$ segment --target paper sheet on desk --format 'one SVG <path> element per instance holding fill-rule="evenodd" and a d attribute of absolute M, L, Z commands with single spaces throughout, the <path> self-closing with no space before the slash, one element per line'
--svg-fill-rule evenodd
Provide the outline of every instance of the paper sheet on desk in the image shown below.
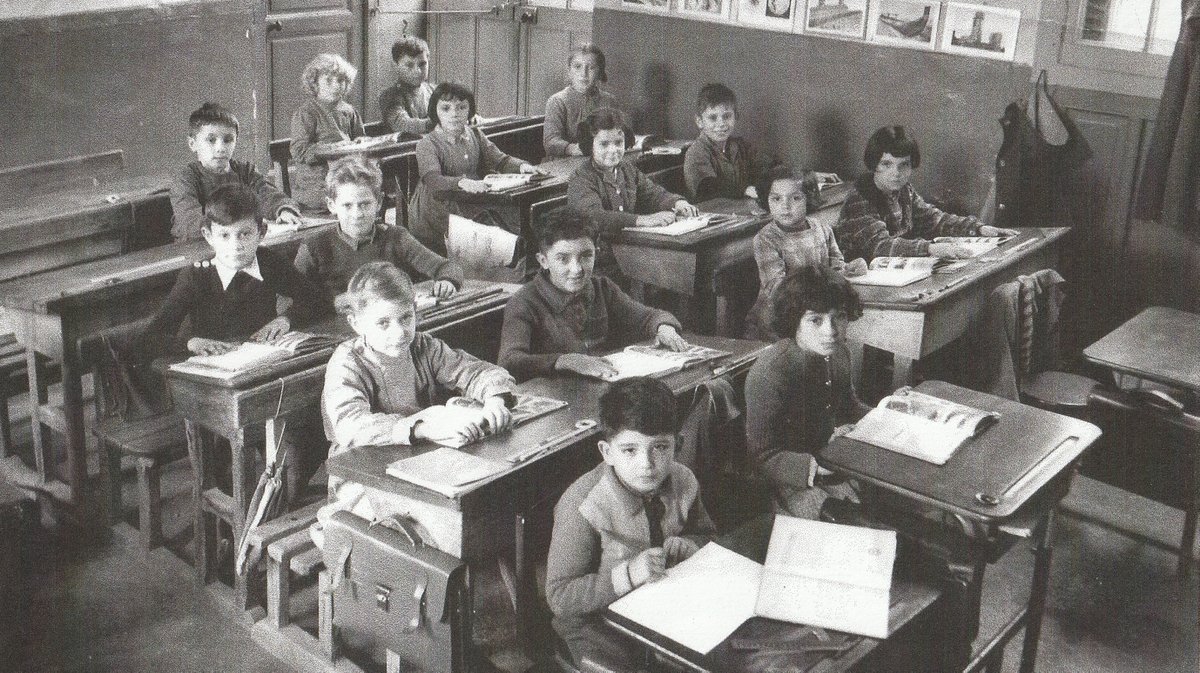
<path fill-rule="evenodd" d="M 678 219 L 668 225 L 657 227 L 626 227 L 625 230 L 633 230 L 661 235 L 672 236 L 679 236 L 703 228 L 708 225 L 712 215 L 706 214 L 692 217 Z"/>
<path fill-rule="evenodd" d="M 514 258 L 519 237 L 499 227 L 485 225 L 454 214 L 450 214 L 446 244 L 449 258 L 458 262 L 464 267 L 467 277 L 488 280 L 507 280 L 512 270 L 507 268 Z"/>

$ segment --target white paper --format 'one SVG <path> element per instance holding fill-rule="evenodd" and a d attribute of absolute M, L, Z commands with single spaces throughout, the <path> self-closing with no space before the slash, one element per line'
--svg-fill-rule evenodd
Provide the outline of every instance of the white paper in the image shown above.
<path fill-rule="evenodd" d="M 755 610 L 758 616 L 815 626 L 882 639 L 887 637 L 892 572 L 896 550 L 896 532 L 821 522 L 776 515 Z"/>
<path fill-rule="evenodd" d="M 611 381 L 616 381 L 639 376 L 655 376 L 673 372 L 682 368 L 683 364 L 674 360 L 636 351 L 622 350 L 602 358 L 617 370 L 617 374 L 605 379 Z"/>
<path fill-rule="evenodd" d="M 663 579 L 642 586 L 613 603 L 610 607 L 614 612 L 701 654 L 706 654 L 723 641 L 753 614 L 763 570 L 762 565 L 713 543 L 709 543 L 692 557 L 669 570 Z"/>
<path fill-rule="evenodd" d="M 453 497 L 467 490 L 470 485 L 511 468 L 505 463 L 489 460 L 452 448 L 441 447 L 433 451 L 414 456 L 391 463 L 386 470 L 389 475 L 429 489 L 449 497 Z"/>
<path fill-rule="evenodd" d="M 450 213 L 448 227 L 447 244 L 448 256 L 466 267 L 482 269 L 505 267 L 513 260 L 518 240 L 517 236 L 501 228 L 481 224 L 469 219 Z"/>
<path fill-rule="evenodd" d="M 706 214 L 692 217 L 678 219 L 668 225 L 657 227 L 627 227 L 624 229 L 671 236 L 677 236 L 701 229 L 708 225 L 711 216 Z"/>
<path fill-rule="evenodd" d="M 878 268 L 870 269 L 864 274 L 853 276 L 848 276 L 847 280 L 853 284 L 893 287 L 901 287 L 930 277 L 932 273 L 931 269 L 911 268 Z"/>

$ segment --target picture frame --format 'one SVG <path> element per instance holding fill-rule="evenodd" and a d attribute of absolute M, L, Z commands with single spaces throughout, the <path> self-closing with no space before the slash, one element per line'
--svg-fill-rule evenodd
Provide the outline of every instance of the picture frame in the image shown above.
<path fill-rule="evenodd" d="M 941 4 L 939 0 L 876 0 L 871 6 L 867 28 L 867 39 L 872 42 L 925 50 L 932 50 L 936 48 L 937 29 L 940 17 Z"/>
<path fill-rule="evenodd" d="M 667 14 L 670 10 L 671 0 L 620 0 L 619 9 L 641 12 Z"/>
<path fill-rule="evenodd" d="M 787 32 L 792 32 L 797 16 L 803 13 L 802 0 L 739 0 L 737 18 L 738 22 L 757 27 Z"/>
<path fill-rule="evenodd" d="M 591 12 L 594 11 L 595 5 L 595 0 L 570 0 L 570 9 L 575 10 Z"/>
<path fill-rule="evenodd" d="M 675 0 L 677 13 L 686 16 L 718 21 L 724 21 L 729 19 L 731 6 L 734 0 Z"/>
<path fill-rule="evenodd" d="M 1020 26 L 1021 10 L 972 4 L 951 2 L 946 7 L 944 24 L 939 45 L 940 51 L 1008 61 L 1014 60 L 1017 37 Z"/>
<path fill-rule="evenodd" d="M 805 0 L 805 16 L 802 25 L 805 33 L 863 39 L 866 31 L 868 13 L 867 0 Z"/>
<path fill-rule="evenodd" d="M 563 9 L 567 8 L 567 0 L 529 0 L 529 5 L 536 7 L 561 8 Z"/>

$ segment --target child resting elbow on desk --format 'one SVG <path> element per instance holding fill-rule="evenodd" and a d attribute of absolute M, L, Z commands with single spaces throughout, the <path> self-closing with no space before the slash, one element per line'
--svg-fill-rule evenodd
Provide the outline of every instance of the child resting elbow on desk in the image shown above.
<path fill-rule="evenodd" d="M 617 598 L 646 583 L 661 579 L 667 567 L 690 557 L 716 530 L 699 496 L 699 484 L 690 469 L 674 461 L 677 439 L 675 399 L 671 389 L 658 379 L 634 378 L 612 384 L 598 401 L 604 437 L 598 444 L 604 462 L 574 482 L 564 493 L 555 507 L 554 523 L 546 570 L 546 596 L 553 614 L 553 627 L 578 665 L 585 659 L 623 671 L 638 669 L 638 647 L 603 625 L 599 614 Z"/>
<path fill-rule="evenodd" d="M 322 400 L 325 434 L 332 443 L 329 454 L 336 455 L 354 447 L 372 445 L 411 445 L 422 439 L 455 437 L 468 442 L 509 427 L 512 419 L 508 408 L 515 382 L 506 370 L 476 358 L 417 330 L 412 281 L 390 262 L 369 262 L 354 273 L 346 292 L 337 298 L 336 305 L 358 336 L 338 346 L 327 365 Z M 370 521 L 401 513 L 415 514 L 423 505 L 402 496 L 329 477 L 329 502 L 317 515 L 322 523 L 335 511 L 347 510 Z M 464 418 L 460 412 L 447 415 L 439 405 L 453 393 L 484 402 L 476 418 Z M 446 550 L 446 541 L 439 539 L 439 531 L 427 531 L 434 545 Z M 322 540 L 319 531 L 313 534 L 319 544 Z"/>
<path fill-rule="evenodd" d="M 206 209 L 215 190 L 225 185 L 240 185 L 250 189 L 257 195 L 260 217 L 292 224 L 300 224 L 300 210 L 298 205 L 258 172 L 253 163 L 231 159 L 236 147 L 240 127 L 237 118 L 219 103 L 205 103 L 189 116 L 188 148 L 196 155 L 196 160 L 187 164 L 172 179 L 170 193 L 173 216 L 172 235 L 175 241 L 199 239 L 204 226 Z"/>
<path fill-rule="evenodd" d="M 382 174 L 378 161 L 354 155 L 340 159 L 331 165 L 326 180 L 326 204 L 338 219 L 338 228 L 309 239 L 300 245 L 294 263 L 300 272 L 323 287 L 329 300 L 345 290 L 352 274 L 369 261 L 390 261 L 407 274 L 432 279 L 432 294 L 440 299 L 453 296 L 464 281 L 463 271 L 458 264 L 432 252 L 418 241 L 403 226 L 388 226 L 376 220 L 382 195 Z"/>
<path fill-rule="evenodd" d="M 699 91 L 695 121 L 700 134 L 687 150 L 683 166 L 685 183 L 696 202 L 704 202 L 714 198 L 741 199 L 745 197 L 757 198 L 756 180 L 757 172 L 753 153 L 748 142 L 735 134 L 737 120 L 737 102 L 735 93 L 724 84 L 707 84 Z"/>

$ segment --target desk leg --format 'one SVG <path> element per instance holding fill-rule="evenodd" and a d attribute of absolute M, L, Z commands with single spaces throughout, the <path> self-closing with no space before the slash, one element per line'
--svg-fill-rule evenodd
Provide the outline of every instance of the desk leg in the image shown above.
<path fill-rule="evenodd" d="M 1200 510 L 1200 451 L 1193 450 L 1193 471 L 1191 477 L 1190 499 L 1185 512 L 1184 528 L 1178 560 L 1178 574 L 1185 579 L 1190 573 L 1193 559 L 1198 518 L 1198 510 Z"/>
<path fill-rule="evenodd" d="M 189 458 L 191 464 L 193 480 L 192 496 L 193 500 L 193 518 L 194 564 L 197 584 L 203 587 L 207 584 L 210 574 L 210 565 L 216 557 L 216 538 L 215 521 L 205 513 L 204 494 L 211 482 L 211 475 L 207 464 L 208 460 L 205 431 L 198 425 L 189 420 L 185 420 L 185 428 Z"/>
<path fill-rule="evenodd" d="M 44 483 L 50 481 L 52 476 L 51 438 L 48 427 L 40 421 L 41 405 L 48 402 L 48 375 L 44 360 L 33 348 L 27 348 L 26 353 L 29 396 L 29 407 L 35 462 L 37 470 Z"/>
<path fill-rule="evenodd" d="M 892 384 L 894 390 L 904 386 L 915 384 L 913 373 L 916 364 L 916 360 L 897 354 L 893 354 L 893 379 Z"/>
<path fill-rule="evenodd" d="M 234 508 L 233 519 L 230 523 L 235 545 L 241 538 L 245 524 L 247 508 L 255 490 L 257 478 L 254 472 L 254 451 L 248 448 L 244 429 L 240 428 L 228 437 L 231 449 L 232 484 Z M 246 574 L 235 573 L 234 584 L 236 606 L 240 611 L 249 608 L 249 600 Z"/>
<path fill-rule="evenodd" d="M 82 374 L 75 338 L 64 340 L 61 372 L 66 451 L 68 478 L 70 483 L 72 505 L 83 505 L 87 490 L 86 450 L 83 405 Z"/>
<path fill-rule="evenodd" d="M 1054 515 L 1053 509 L 1046 517 L 1034 548 L 1035 562 L 1033 578 L 1026 617 L 1025 634 L 1020 665 L 1020 673 L 1034 673 L 1038 648 L 1048 589 L 1052 556 L 1051 534 Z"/>

